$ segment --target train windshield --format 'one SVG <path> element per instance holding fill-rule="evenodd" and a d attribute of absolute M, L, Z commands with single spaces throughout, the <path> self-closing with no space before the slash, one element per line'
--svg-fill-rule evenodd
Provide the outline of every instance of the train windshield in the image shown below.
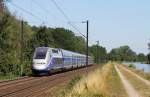
<path fill-rule="evenodd" d="M 46 55 L 48 49 L 46 48 L 40 48 L 36 49 L 36 50 L 35 54 L 34 59 L 45 59 Z"/>

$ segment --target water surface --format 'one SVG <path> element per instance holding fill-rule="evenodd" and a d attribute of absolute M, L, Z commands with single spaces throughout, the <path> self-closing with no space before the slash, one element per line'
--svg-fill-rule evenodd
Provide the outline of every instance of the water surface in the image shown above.
<path fill-rule="evenodd" d="M 142 70 L 145 72 L 149 72 L 150 74 L 150 64 L 145 64 L 138 62 L 124 62 L 124 64 L 128 64 L 126 65 L 132 64 L 137 68 L 135 69 Z"/>

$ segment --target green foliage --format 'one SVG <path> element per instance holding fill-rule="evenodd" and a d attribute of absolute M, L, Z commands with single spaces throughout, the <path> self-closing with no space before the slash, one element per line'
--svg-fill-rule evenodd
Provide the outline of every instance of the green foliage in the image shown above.
<path fill-rule="evenodd" d="M 18 55 L 17 50 L 17 44 L 14 43 L 17 43 L 18 39 L 18 38 L 14 36 L 17 36 L 18 33 L 16 32 L 18 29 L 18 27 L 14 25 L 17 23 L 14 21 L 13 17 L 10 16 L 9 13 L 4 13 L 6 14 L 0 14 L 0 52 L 1 56 L 0 60 L 0 64 L 2 67 L 0 68 L 0 72 L 2 72 L 3 71 L 5 75 L 6 71 L 13 70 L 9 68 L 12 68 L 12 64 L 18 64 L 18 59 L 17 61 L 18 56 L 16 55 Z M 5 69 L 7 70 L 4 70 Z"/>
<path fill-rule="evenodd" d="M 66 49 L 69 50 L 73 50 L 74 52 L 75 48 L 74 49 L 75 44 L 74 41 L 75 37 L 74 33 L 72 31 L 64 29 L 65 28 L 57 28 L 53 30 L 52 33 L 54 40 L 55 47 L 60 48 Z"/>
<path fill-rule="evenodd" d="M 31 41 L 35 42 L 33 43 L 32 43 L 34 47 L 45 46 L 52 46 L 53 40 L 51 32 L 49 31 L 48 30 L 46 27 L 42 27 L 38 28 L 37 34 L 36 32 L 32 37 Z"/>
<path fill-rule="evenodd" d="M 128 67 L 132 68 L 136 68 L 133 64 L 129 64 Z"/>
<path fill-rule="evenodd" d="M 137 55 L 137 61 L 142 62 L 146 62 L 147 61 L 147 57 L 142 53 L 141 53 Z"/>
<path fill-rule="evenodd" d="M 147 57 L 147 63 L 149 63 L 150 65 L 150 53 L 148 53 L 146 57 Z"/>
<path fill-rule="evenodd" d="M 105 47 L 94 45 L 93 44 L 90 48 L 90 51 L 94 57 L 94 59 L 96 63 L 103 62 L 107 60 L 107 52 Z"/>
<path fill-rule="evenodd" d="M 86 44 L 86 42 L 84 38 L 80 36 L 75 36 L 73 40 L 75 41 L 73 41 L 74 47 L 74 51 L 77 52 L 84 54 L 85 54 Z"/>
<path fill-rule="evenodd" d="M 15 75 L 19 75 L 20 70 L 18 69 L 20 69 L 20 65 L 17 64 L 20 64 L 20 44 L 21 46 L 20 41 L 20 23 L 14 16 L 10 15 L 11 14 L 7 11 L 2 13 L 0 11 L 0 55 L 1 53 L 0 62 L 0 67 L 1 65 L 0 72 L 1 72 L 0 75 L 5 75 L 5 76 L 13 74 Z M 28 38 L 29 40 L 32 33 L 32 31 L 30 30 L 28 25 L 26 23 L 24 26 L 24 32 L 27 32 L 25 33 L 24 34 L 24 44 L 26 47 L 26 41 L 28 41 Z"/>
<path fill-rule="evenodd" d="M 136 61 L 136 53 L 135 52 L 131 50 L 129 46 L 122 46 L 118 48 L 116 48 L 111 50 L 108 56 L 109 59 L 115 61 Z"/>
<path fill-rule="evenodd" d="M 19 69 L 20 65 L 19 64 L 15 64 L 11 65 L 12 64 L 6 64 L 4 65 L 0 64 L 0 74 L 1 76 L 14 75 L 19 75 L 20 67 Z"/>

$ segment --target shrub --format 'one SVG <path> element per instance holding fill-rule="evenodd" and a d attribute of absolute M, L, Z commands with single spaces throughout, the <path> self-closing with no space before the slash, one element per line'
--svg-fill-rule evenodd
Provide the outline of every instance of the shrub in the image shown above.
<path fill-rule="evenodd" d="M 131 68 L 135 68 L 135 65 L 131 64 L 129 64 L 128 67 Z"/>

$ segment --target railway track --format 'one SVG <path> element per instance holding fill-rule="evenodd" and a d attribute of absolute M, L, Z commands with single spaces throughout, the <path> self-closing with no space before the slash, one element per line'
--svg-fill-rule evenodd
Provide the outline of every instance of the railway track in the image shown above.
<path fill-rule="evenodd" d="M 11 85 L 17 83 L 19 83 L 32 80 L 36 78 L 32 77 L 24 77 L 26 78 L 15 79 L 17 80 L 12 80 L 1 82 L 0 83 L 0 88 Z"/>
<path fill-rule="evenodd" d="M 46 79 L 44 79 L 44 81 L 42 80 L 42 81 L 38 82 L 35 84 L 34 85 L 31 85 L 21 89 L 17 89 L 17 90 L 11 92 L 7 92 L 8 93 L 0 94 L 0 97 L 6 97 L 6 96 L 9 96 L 10 97 L 17 95 L 17 94 L 23 94 L 22 91 L 27 90 L 29 91 L 29 90 L 32 90 L 33 92 L 32 93 L 36 91 L 33 91 L 33 88 L 37 87 L 36 88 L 39 88 L 40 87 L 41 88 L 41 86 L 43 87 L 43 85 L 41 85 L 41 83 L 46 83 L 46 84 L 44 84 L 44 87 L 47 86 L 49 84 L 49 82 L 51 82 L 58 79 L 59 78 L 64 76 L 56 76 L 56 78 L 52 78 L 51 80 L 50 78 L 46 78 Z M 27 95 L 25 94 L 26 96 L 23 97 L 27 97 L 27 95 L 30 95 L 29 92 L 28 93 Z M 41 79 L 38 79 L 38 80 L 41 80 Z M 39 91 L 39 90 L 38 90 Z M 31 92 L 31 91 L 30 92 Z M 17 96 L 16 97 L 17 97 Z"/>
<path fill-rule="evenodd" d="M 80 74 L 87 71 L 87 66 L 86 68 L 82 68 L 78 70 L 77 69 L 75 70 L 62 73 L 53 75 L 51 76 L 37 77 L 33 77 L 21 80 L 14 81 L 3 84 L 0 84 L 0 97 L 35 97 L 36 95 L 40 95 L 45 91 L 48 89 L 53 87 L 63 82 L 65 82 L 69 80 L 70 80 L 71 77 L 75 76 L 76 73 Z M 90 68 L 92 69 L 92 65 L 91 67 L 89 67 L 88 66 L 89 70 L 90 70 Z"/>
<path fill-rule="evenodd" d="M 24 79 L 29 77 L 27 76 L 23 77 L 21 77 L 9 80 L 6 80 L 0 81 L 0 84 L 3 83 L 14 81 Z"/>

